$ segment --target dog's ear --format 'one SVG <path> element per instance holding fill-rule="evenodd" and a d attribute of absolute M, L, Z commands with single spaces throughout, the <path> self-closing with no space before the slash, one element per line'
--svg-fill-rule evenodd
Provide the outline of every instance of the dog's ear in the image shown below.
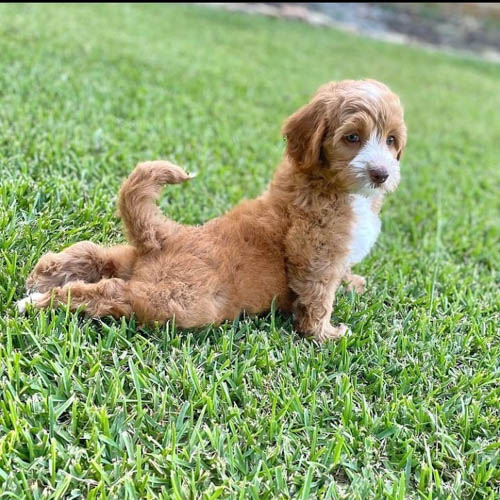
<path fill-rule="evenodd" d="M 317 95 L 311 102 L 298 110 L 285 121 L 282 132 L 287 142 L 287 154 L 295 163 L 300 168 L 306 170 L 311 168 L 321 163 L 322 159 L 321 150 L 323 141 L 327 131 L 327 106 L 323 95 Z"/>
<path fill-rule="evenodd" d="M 404 150 L 405 150 L 407 139 L 407 135 L 406 126 L 403 126 L 403 130 L 404 134 L 403 133 L 402 143 L 396 157 L 398 161 L 400 161 Z"/>
<path fill-rule="evenodd" d="M 400 143 L 396 158 L 399 162 L 401 159 L 404 150 L 405 150 L 407 143 L 407 127 L 404 121 L 405 120 L 401 120 L 398 137 L 399 135 L 399 140 L 398 142 Z"/>

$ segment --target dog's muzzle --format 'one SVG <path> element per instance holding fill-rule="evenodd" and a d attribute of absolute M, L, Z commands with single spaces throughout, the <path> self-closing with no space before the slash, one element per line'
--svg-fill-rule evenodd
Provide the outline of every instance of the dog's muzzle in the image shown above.
<path fill-rule="evenodd" d="M 381 185 L 386 181 L 389 176 L 389 175 L 386 169 L 381 167 L 376 167 L 378 168 L 370 168 L 368 171 L 370 179 L 373 183 L 377 185 Z"/>

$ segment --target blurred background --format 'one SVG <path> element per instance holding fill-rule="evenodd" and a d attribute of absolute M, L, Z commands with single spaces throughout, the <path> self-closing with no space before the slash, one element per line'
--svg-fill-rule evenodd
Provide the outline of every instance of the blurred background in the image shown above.
<path fill-rule="evenodd" d="M 313 24 L 341 28 L 360 34 L 389 41 L 425 45 L 468 52 L 489 60 L 500 61 L 500 3 L 228 3 L 226 4 L 212 4 L 226 9 L 243 11 L 276 17 L 297 19 Z"/>

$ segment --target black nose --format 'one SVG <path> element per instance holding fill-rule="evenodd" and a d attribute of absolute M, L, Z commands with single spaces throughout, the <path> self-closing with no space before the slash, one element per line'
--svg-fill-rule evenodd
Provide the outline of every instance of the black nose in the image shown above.
<path fill-rule="evenodd" d="M 384 183 L 387 179 L 389 175 L 388 174 L 385 168 L 374 168 L 369 170 L 369 174 L 370 178 L 375 184 L 379 185 Z"/>

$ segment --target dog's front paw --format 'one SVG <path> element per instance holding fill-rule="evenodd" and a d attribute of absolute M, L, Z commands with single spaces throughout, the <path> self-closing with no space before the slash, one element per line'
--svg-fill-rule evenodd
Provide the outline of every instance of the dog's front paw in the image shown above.
<path fill-rule="evenodd" d="M 355 292 L 361 295 L 365 291 L 366 287 L 366 279 L 362 276 L 351 274 L 346 280 L 347 284 L 346 289 L 349 292 Z"/>
<path fill-rule="evenodd" d="M 340 323 L 337 327 L 330 324 L 325 325 L 321 330 L 314 334 L 314 338 L 317 342 L 322 343 L 329 340 L 335 340 L 339 339 L 348 333 L 349 331 L 348 327 L 344 324 Z"/>
<path fill-rule="evenodd" d="M 19 313 L 24 314 L 29 303 L 31 305 L 36 305 L 37 301 L 45 295 L 42 293 L 35 292 L 18 301 L 17 300 L 16 306 L 19 312 Z"/>

